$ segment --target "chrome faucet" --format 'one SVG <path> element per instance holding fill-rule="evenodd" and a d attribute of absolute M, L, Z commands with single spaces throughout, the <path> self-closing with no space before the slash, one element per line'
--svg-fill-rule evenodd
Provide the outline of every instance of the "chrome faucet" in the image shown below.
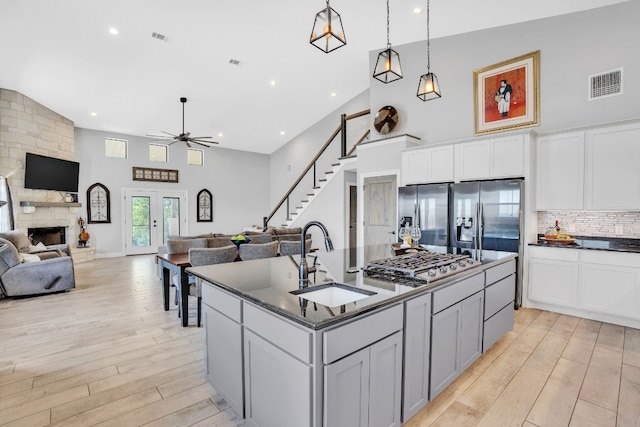
<path fill-rule="evenodd" d="M 307 231 L 310 227 L 315 225 L 320 228 L 323 234 L 325 243 L 325 247 L 327 251 L 333 251 L 333 245 L 331 239 L 325 226 L 321 223 L 317 221 L 311 221 L 305 225 L 302 229 L 301 234 L 301 257 L 299 267 L 299 287 L 302 288 L 306 287 L 308 283 L 308 275 L 309 269 L 307 265 L 306 258 L 306 243 L 305 239 Z"/>

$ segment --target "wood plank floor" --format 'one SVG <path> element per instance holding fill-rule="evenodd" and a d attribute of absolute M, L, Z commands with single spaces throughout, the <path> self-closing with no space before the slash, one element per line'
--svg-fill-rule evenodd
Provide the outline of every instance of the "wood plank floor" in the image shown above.
<path fill-rule="evenodd" d="M 175 306 L 167 313 L 162 308 L 161 288 L 152 255 L 102 259 L 76 266 L 77 288 L 67 293 L 28 298 L 0 300 L 0 426 L 23 426 L 236 426 L 244 424 L 216 395 L 215 391 L 203 378 L 203 329 L 195 327 L 195 298 L 191 304 L 189 328 L 181 328 Z M 407 426 L 640 426 L 640 331 L 634 329 L 536 310 L 522 309 L 516 312 L 515 327 L 407 424 Z"/>

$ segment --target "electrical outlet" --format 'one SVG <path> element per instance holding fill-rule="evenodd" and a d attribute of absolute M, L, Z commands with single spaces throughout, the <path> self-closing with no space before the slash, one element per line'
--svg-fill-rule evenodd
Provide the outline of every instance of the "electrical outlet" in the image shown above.
<path fill-rule="evenodd" d="M 615 234 L 618 235 L 622 235 L 624 234 L 623 225 L 615 225 Z"/>

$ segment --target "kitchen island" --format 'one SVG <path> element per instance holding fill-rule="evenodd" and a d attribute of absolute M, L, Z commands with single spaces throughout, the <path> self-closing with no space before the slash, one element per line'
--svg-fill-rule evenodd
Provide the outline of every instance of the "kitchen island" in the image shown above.
<path fill-rule="evenodd" d="M 513 301 L 515 289 L 515 254 L 487 252 L 475 267 L 431 283 L 415 286 L 414 281 L 373 279 L 349 261 L 349 251 L 334 251 L 307 258 L 312 267 L 307 288 L 300 291 L 298 275 L 299 256 L 274 258 L 238 263 L 188 268 L 187 272 L 204 280 L 202 293 L 205 330 L 205 358 L 207 378 L 218 392 L 250 426 L 334 426 L 401 425 L 450 383 L 513 325 Z M 390 247 L 358 248 L 358 260 L 391 257 Z"/>

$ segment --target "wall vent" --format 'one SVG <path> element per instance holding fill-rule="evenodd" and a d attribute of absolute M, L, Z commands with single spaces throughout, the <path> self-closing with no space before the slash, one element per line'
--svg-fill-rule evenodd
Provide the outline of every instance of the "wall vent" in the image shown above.
<path fill-rule="evenodd" d="M 594 75 L 589 77 L 589 89 L 588 100 L 593 100 L 616 95 L 622 94 L 623 76 L 623 69 L 621 68 Z"/>
<path fill-rule="evenodd" d="M 165 35 L 156 32 L 152 32 L 152 38 L 158 39 L 158 40 L 166 42 L 169 42 L 169 37 Z"/>

